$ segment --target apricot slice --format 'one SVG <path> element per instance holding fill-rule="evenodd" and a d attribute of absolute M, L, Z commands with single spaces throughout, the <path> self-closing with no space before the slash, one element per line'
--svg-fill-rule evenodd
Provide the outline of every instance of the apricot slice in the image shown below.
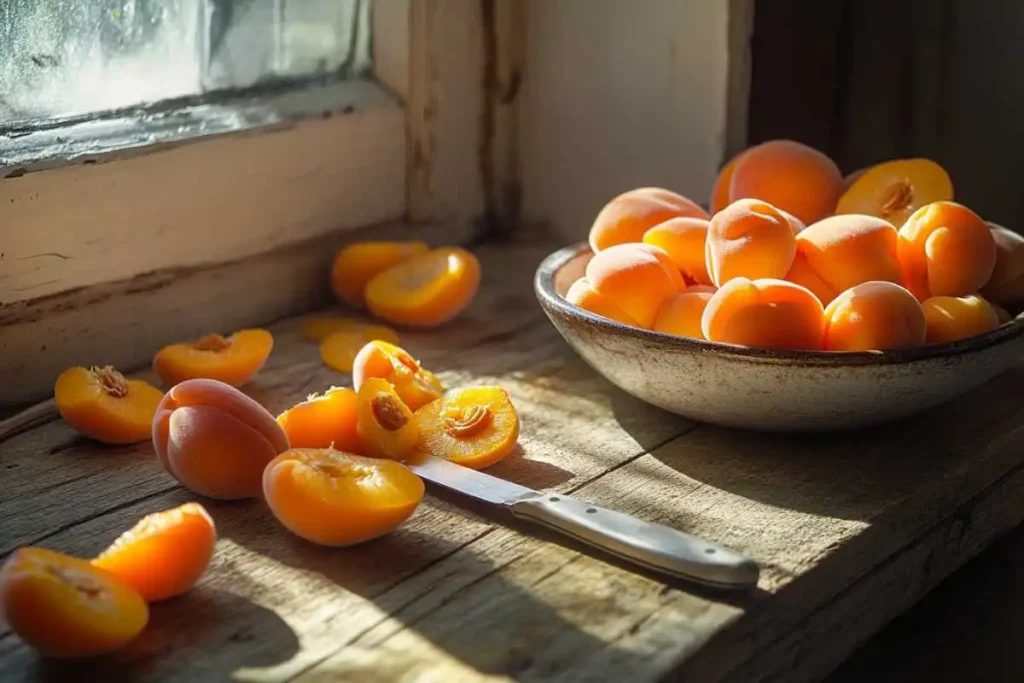
<path fill-rule="evenodd" d="M 311 341 L 320 343 L 329 336 L 337 332 L 350 332 L 363 329 L 369 325 L 358 319 L 339 316 L 318 315 L 309 317 L 303 320 L 300 330 L 304 337 Z"/>
<path fill-rule="evenodd" d="M 361 309 L 365 304 L 364 292 L 367 285 L 376 275 L 392 267 L 429 251 L 428 245 L 421 241 L 363 241 L 346 246 L 336 254 L 331 270 L 330 279 L 332 290 L 339 300 Z"/>
<path fill-rule="evenodd" d="M 858 176 L 852 180 L 836 205 L 836 214 L 862 214 L 879 217 L 899 228 L 919 208 L 938 201 L 949 201 L 953 199 L 953 189 L 951 181 L 945 170 L 932 160 L 921 158 L 884 162 L 860 171 Z"/>
<path fill-rule="evenodd" d="M 808 227 L 797 236 L 795 261 L 785 279 L 805 287 L 817 296 L 823 305 L 827 305 L 840 293 L 862 283 L 872 281 L 886 281 L 898 284 L 902 281 L 901 269 L 897 254 L 898 235 L 896 229 L 885 220 L 865 215 L 844 215 L 824 219 Z"/>
<path fill-rule="evenodd" d="M 164 397 L 157 409 L 152 428 L 154 446 L 158 457 L 168 472 L 188 488 L 203 496 L 222 499 L 236 499 L 256 496 L 260 494 L 262 469 L 278 454 L 289 448 L 288 438 L 281 427 L 264 407 L 238 390 L 224 383 L 205 379 L 187 380 L 173 387 Z"/>
<path fill-rule="evenodd" d="M 842 175 L 834 162 L 821 152 L 803 144 L 790 140 L 772 140 L 746 150 L 739 158 L 731 178 L 729 195 L 730 203 L 742 199 L 757 199 L 791 213 L 807 226 L 833 213 L 842 190 Z"/>
<path fill-rule="evenodd" d="M 963 297 L 936 296 L 926 300 L 921 304 L 927 321 L 927 343 L 936 344 L 952 342 L 989 332 L 999 326 L 998 314 L 981 296 L 972 295 Z"/>
<path fill-rule="evenodd" d="M 357 432 L 366 453 L 371 456 L 396 460 L 405 460 L 414 452 L 419 438 L 419 428 L 413 412 L 400 398 L 392 384 L 383 379 L 372 377 L 365 380 L 358 391 L 357 420 Z"/>
<path fill-rule="evenodd" d="M 517 412 L 506 390 L 496 387 L 485 386 L 462 389 L 452 392 L 420 409 L 416 414 L 420 431 L 419 446 L 422 451 L 473 469 L 482 469 L 500 461 L 512 451 L 518 439 L 520 424 Z"/>
<path fill-rule="evenodd" d="M 693 201 L 674 192 L 662 188 L 644 187 L 625 192 L 617 196 L 604 206 L 596 218 L 589 232 L 589 243 L 593 251 L 597 253 L 616 245 L 641 242 L 647 230 L 672 218 L 689 217 L 708 219 L 708 213 Z"/>
<path fill-rule="evenodd" d="M 204 378 L 217 380 L 236 387 L 244 385 L 262 368 L 270 354 L 273 346 L 273 338 L 270 332 L 262 329 L 240 330 L 226 338 L 218 334 L 211 334 L 193 342 L 171 345 L 163 348 L 156 354 L 153 364 L 154 371 L 166 385 L 172 386 L 190 379 Z"/>
<path fill-rule="evenodd" d="M 339 372 L 351 373 L 356 355 L 367 343 L 377 340 L 385 341 L 392 344 L 398 344 L 398 334 L 389 328 L 381 326 L 367 326 L 359 330 L 333 333 L 322 341 L 319 348 L 320 357 L 327 366 Z"/>
<path fill-rule="evenodd" d="M 9 627 L 27 644 L 46 656 L 57 658 L 79 658 L 109 653 L 124 646 L 143 630 L 150 618 L 147 603 L 133 588 L 102 569 L 93 566 L 87 561 L 40 548 L 27 547 L 14 551 L 0 571 L 0 614 Z"/>
<path fill-rule="evenodd" d="M 650 329 L 661 306 L 668 297 L 682 290 L 685 286 L 681 273 L 665 252 L 651 245 L 630 243 L 610 247 L 596 254 L 587 265 L 585 276 L 591 287 L 635 321 L 638 327 Z"/>
<path fill-rule="evenodd" d="M 787 281 L 770 279 L 750 280 L 742 276 L 731 280 L 716 292 L 708 303 L 702 318 L 702 330 L 705 337 L 711 341 L 766 348 L 804 350 L 817 350 L 823 348 L 824 314 L 820 301 L 807 289 Z"/>
<path fill-rule="evenodd" d="M 408 407 L 414 411 L 432 401 L 444 393 L 444 386 L 434 374 L 424 368 L 405 350 L 393 344 L 379 340 L 367 343 L 358 354 L 353 365 L 353 384 L 357 393 L 369 378 L 382 378 L 393 386 L 397 394 Z"/>
<path fill-rule="evenodd" d="M 996 261 L 991 277 L 981 291 L 987 300 L 1014 308 L 1020 308 L 1024 301 L 1024 237 L 1003 227 L 993 223 L 988 223 L 993 235 L 996 248 Z"/>
<path fill-rule="evenodd" d="M 111 366 L 86 368 L 74 367 L 65 370 L 55 382 L 54 401 L 59 412 L 65 421 L 81 434 L 104 443 L 115 444 L 126 444 L 140 442 L 148 438 L 154 414 L 163 394 L 160 390 L 141 380 L 129 380 Z"/>
<path fill-rule="evenodd" d="M 596 291 L 585 277 L 581 277 L 572 285 L 566 294 L 566 301 L 590 312 L 629 326 L 640 327 L 638 323 L 616 305 L 612 300 Z"/>
<path fill-rule="evenodd" d="M 356 429 L 357 415 L 357 395 L 353 389 L 332 387 L 322 394 L 312 394 L 304 401 L 286 410 L 277 417 L 277 421 L 284 431 L 292 448 L 322 448 L 333 447 L 343 451 L 358 452 L 360 444 Z"/>
<path fill-rule="evenodd" d="M 148 515 L 114 541 L 105 551 L 92 561 L 93 565 L 108 572 L 133 588 L 148 602 L 160 601 L 185 593 L 198 581 L 210 563 L 216 541 L 216 532 L 214 522 L 205 509 L 197 503 L 188 503 L 178 507 Z"/>
<path fill-rule="evenodd" d="M 825 309 L 824 349 L 836 351 L 892 350 L 920 346 L 925 343 L 927 326 L 924 312 L 919 302 L 909 291 L 898 285 L 885 281 L 873 281 L 859 284 L 839 294 Z"/>
<path fill-rule="evenodd" d="M 671 297 L 664 303 L 657 316 L 653 329 L 660 332 L 698 339 L 705 339 L 702 329 L 702 317 L 704 311 L 716 290 L 711 287 L 698 285 L 689 288 Z"/>
<path fill-rule="evenodd" d="M 720 287 L 735 277 L 780 279 L 786 276 L 792 265 L 796 249 L 795 232 L 788 219 L 773 206 L 763 201 L 751 199 L 740 199 L 716 214 L 710 223 L 705 250 L 706 267 L 713 284 Z"/>
<path fill-rule="evenodd" d="M 367 305 L 372 312 L 385 320 L 413 327 L 433 327 L 451 320 L 469 305 L 476 293 L 481 279 L 481 269 L 478 259 L 470 252 L 462 248 L 453 247 L 437 249 L 413 258 L 380 273 L 368 283 L 365 293 Z"/>
<path fill-rule="evenodd" d="M 264 496 L 275 517 L 291 532 L 311 542 L 327 546 L 348 546 L 376 538 L 395 529 L 411 516 L 424 495 L 423 480 L 399 462 L 364 457 L 329 449 L 292 449 L 277 456 L 267 467 L 263 475 Z"/>
<path fill-rule="evenodd" d="M 992 231 L 973 211 L 957 203 L 941 201 L 930 204 L 915 211 L 899 230 L 898 255 L 902 268 L 904 285 L 921 300 L 936 296 L 966 296 L 976 293 L 988 282 L 994 270 L 996 259 L 996 247 Z"/>
<path fill-rule="evenodd" d="M 706 265 L 705 256 L 705 248 L 710 222 L 705 219 L 688 217 L 671 219 L 650 229 L 644 234 L 643 242 L 663 250 L 688 281 L 695 284 L 706 285 L 712 284 Z"/>

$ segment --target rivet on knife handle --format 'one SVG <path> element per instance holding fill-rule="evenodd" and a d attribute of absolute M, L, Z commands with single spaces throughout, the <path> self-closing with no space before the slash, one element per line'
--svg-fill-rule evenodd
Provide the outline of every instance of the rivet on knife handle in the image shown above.
<path fill-rule="evenodd" d="M 722 546 L 697 538 L 663 525 L 647 522 L 632 516 L 583 502 L 564 495 L 546 494 L 517 501 L 510 508 L 515 516 L 537 522 L 585 543 L 653 570 L 718 588 L 747 589 L 757 586 L 759 566 L 752 560 Z"/>

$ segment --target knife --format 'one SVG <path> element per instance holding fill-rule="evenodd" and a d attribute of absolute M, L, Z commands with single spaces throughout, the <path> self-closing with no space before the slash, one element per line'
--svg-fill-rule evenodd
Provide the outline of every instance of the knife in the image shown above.
<path fill-rule="evenodd" d="M 449 490 L 510 510 L 515 517 L 544 525 L 550 529 L 653 571 L 716 588 L 742 590 L 756 586 L 760 569 L 753 560 L 727 548 L 662 525 L 644 521 L 629 515 L 587 503 L 559 493 L 546 494 L 436 457 L 429 457 L 409 467 L 422 478 Z"/>

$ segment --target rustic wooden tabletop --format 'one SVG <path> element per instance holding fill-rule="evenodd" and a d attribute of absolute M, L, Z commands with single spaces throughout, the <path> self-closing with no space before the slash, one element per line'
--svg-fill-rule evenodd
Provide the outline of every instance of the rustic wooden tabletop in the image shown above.
<path fill-rule="evenodd" d="M 681 583 L 666 583 L 611 560 L 517 526 L 510 519 L 433 489 L 409 523 L 387 537 L 348 549 L 318 548 L 285 532 L 260 501 L 206 502 L 221 536 L 212 566 L 200 584 L 185 596 L 154 606 L 150 626 L 136 642 L 115 656 L 76 665 L 40 660 L 0 625 L 0 680 L 415 680 L 655 680 L 674 673 L 691 680 L 818 680 L 867 638 L 1000 534 L 1024 519 L 1024 404 L 1019 400 L 1020 368 L 921 418 L 857 433 L 792 437 L 737 432 L 700 424 L 653 409 L 612 387 L 573 355 L 544 317 L 532 294 L 532 272 L 554 244 L 522 243 L 481 248 L 485 283 L 470 310 L 441 331 L 405 334 L 401 343 L 451 386 L 497 382 L 508 389 L 522 417 L 521 451 L 489 471 L 537 489 L 564 492 L 724 543 L 756 558 L 763 568 L 758 590 L 741 596 L 707 593 Z M 20 545 L 38 545 L 85 556 L 93 555 L 141 516 L 194 498 L 161 469 L 149 444 L 109 449 L 79 438 L 59 420 L 0 442 L 0 561 Z M 299 337 L 297 319 L 273 325 L 277 342 L 269 363 L 247 391 L 276 413 L 314 391 L 350 381 L 322 365 L 315 346 Z"/>

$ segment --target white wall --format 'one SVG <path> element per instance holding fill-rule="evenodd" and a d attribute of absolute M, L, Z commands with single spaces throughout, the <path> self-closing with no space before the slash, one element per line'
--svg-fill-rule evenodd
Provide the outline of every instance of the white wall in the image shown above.
<path fill-rule="evenodd" d="M 723 155 L 726 123 L 729 1 L 715 0 L 526 0 L 526 74 L 522 101 L 523 140 L 524 218 L 547 221 L 567 240 L 584 239 L 595 215 L 607 200 L 622 191 L 644 185 L 660 185 L 679 192 L 701 203 L 706 202 Z"/>

